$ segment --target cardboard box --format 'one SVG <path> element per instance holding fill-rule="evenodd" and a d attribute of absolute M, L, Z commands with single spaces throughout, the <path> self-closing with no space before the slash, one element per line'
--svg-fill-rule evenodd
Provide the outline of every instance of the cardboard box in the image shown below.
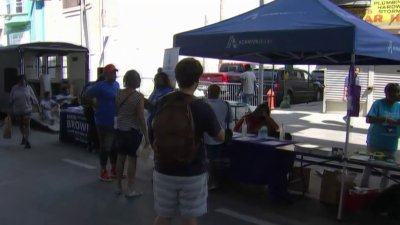
<path fill-rule="evenodd" d="M 324 203 L 335 205 L 339 203 L 340 194 L 341 182 L 341 173 L 340 171 L 336 171 L 324 170 L 322 177 L 320 191 L 320 201 Z M 354 181 L 356 174 L 354 173 L 350 173 L 346 175 L 345 176 L 344 189 L 345 191 L 355 186 Z"/>
<path fill-rule="evenodd" d="M 289 175 L 289 182 L 288 189 L 293 191 L 304 192 L 302 193 L 308 192 L 310 180 L 310 176 L 311 170 L 312 169 L 308 168 L 294 167 L 292 171 Z"/>

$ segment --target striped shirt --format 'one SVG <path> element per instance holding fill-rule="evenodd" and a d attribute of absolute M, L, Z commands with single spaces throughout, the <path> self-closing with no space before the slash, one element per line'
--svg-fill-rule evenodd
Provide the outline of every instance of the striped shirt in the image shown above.
<path fill-rule="evenodd" d="M 143 98 L 143 95 L 137 91 L 131 92 L 124 90 L 120 90 L 122 91 L 119 91 L 116 98 L 117 110 L 117 128 L 118 130 L 127 131 L 134 129 L 140 130 L 140 122 L 137 113 L 137 107 L 139 107 L 140 99 Z"/>

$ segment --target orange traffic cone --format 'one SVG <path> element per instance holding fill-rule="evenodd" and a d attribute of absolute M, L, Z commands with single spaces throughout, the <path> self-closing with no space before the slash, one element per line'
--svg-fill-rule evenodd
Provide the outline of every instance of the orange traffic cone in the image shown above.
<path fill-rule="evenodd" d="M 271 89 L 269 89 L 267 93 L 267 103 L 271 111 L 272 110 L 273 110 L 275 106 L 275 94 L 273 90 Z"/>

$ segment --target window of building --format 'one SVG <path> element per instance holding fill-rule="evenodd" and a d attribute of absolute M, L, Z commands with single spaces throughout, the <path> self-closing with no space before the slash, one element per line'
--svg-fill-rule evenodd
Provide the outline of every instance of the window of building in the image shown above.
<path fill-rule="evenodd" d="M 22 13 L 23 11 L 23 0 L 16 0 L 16 13 Z"/>
<path fill-rule="evenodd" d="M 67 61 L 68 57 L 67 56 L 63 56 L 62 59 L 62 79 L 68 79 L 68 65 L 67 63 L 68 59 Z"/>
<path fill-rule="evenodd" d="M 7 14 L 11 14 L 11 5 L 10 0 L 6 0 L 6 10 Z"/>
<path fill-rule="evenodd" d="M 55 77 L 57 66 L 57 57 L 55 56 L 48 56 L 47 59 L 47 71 L 50 76 L 51 77 Z"/>
<path fill-rule="evenodd" d="M 81 1 L 79 0 L 63 0 L 63 9 L 74 7 L 79 6 Z"/>
<path fill-rule="evenodd" d="M 47 74 L 46 61 L 45 62 L 46 58 L 44 56 L 40 56 L 39 58 L 38 56 L 38 66 L 37 77 L 40 78 L 38 77 L 42 74 Z"/>

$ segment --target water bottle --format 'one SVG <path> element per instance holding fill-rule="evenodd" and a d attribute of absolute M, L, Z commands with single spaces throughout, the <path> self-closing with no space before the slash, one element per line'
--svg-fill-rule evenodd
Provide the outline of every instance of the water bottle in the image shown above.
<path fill-rule="evenodd" d="M 263 126 L 259 129 L 258 134 L 258 138 L 261 139 L 267 139 L 268 135 L 268 128 L 265 126 Z"/>
<path fill-rule="evenodd" d="M 242 131 L 242 136 L 247 136 L 247 128 L 246 119 L 244 119 L 242 124 L 242 128 L 241 133 Z"/>

